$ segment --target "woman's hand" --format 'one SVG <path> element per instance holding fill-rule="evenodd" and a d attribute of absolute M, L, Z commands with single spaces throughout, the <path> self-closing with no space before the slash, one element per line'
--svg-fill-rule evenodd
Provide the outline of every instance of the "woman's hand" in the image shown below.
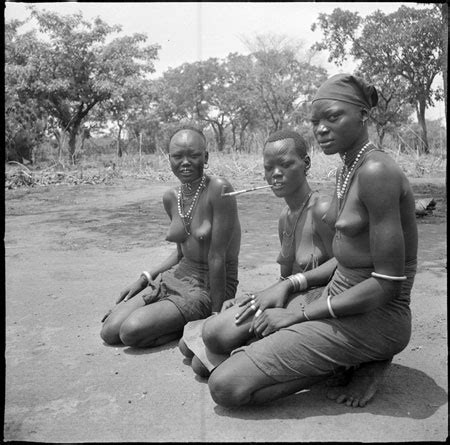
<path fill-rule="evenodd" d="M 236 324 L 238 325 L 246 320 L 249 316 L 253 315 L 257 312 L 263 311 L 268 308 L 283 307 L 285 303 L 286 299 L 290 292 L 290 286 L 289 282 L 284 281 L 277 283 L 262 291 L 255 294 L 250 294 L 237 304 L 244 309 L 236 315 Z"/>
<path fill-rule="evenodd" d="M 220 313 L 221 312 L 223 312 L 231 307 L 236 303 L 236 299 L 234 298 L 226 300 L 225 300 L 222 305 Z"/>
<path fill-rule="evenodd" d="M 257 337 L 264 337 L 283 328 L 299 322 L 298 316 L 287 309 L 281 308 L 275 308 L 271 309 L 266 309 L 253 319 L 252 324 L 250 328 L 250 332 L 254 332 Z"/>
<path fill-rule="evenodd" d="M 142 275 L 138 280 L 123 290 L 116 301 L 116 304 L 119 304 L 122 300 L 125 302 L 140 292 L 146 287 L 148 283 L 146 278 Z"/>

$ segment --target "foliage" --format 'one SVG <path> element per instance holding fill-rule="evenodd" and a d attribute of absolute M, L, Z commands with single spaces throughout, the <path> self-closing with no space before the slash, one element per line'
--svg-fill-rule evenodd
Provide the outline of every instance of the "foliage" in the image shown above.
<path fill-rule="evenodd" d="M 428 142 L 425 118 L 425 111 L 428 106 L 433 104 L 433 99 L 440 99 L 441 91 L 432 87 L 435 77 L 442 71 L 442 49 L 441 28 L 435 25 L 441 22 L 440 11 L 435 7 L 418 9 L 402 6 L 396 11 L 387 15 L 378 11 L 362 19 L 359 14 L 337 8 L 330 14 L 320 14 L 312 29 L 321 28 L 324 38 L 315 46 L 316 50 L 329 50 L 329 60 L 339 65 L 350 56 L 359 61 L 358 71 L 366 77 L 375 80 L 385 79 L 383 87 L 389 92 L 390 103 L 385 100 L 382 108 L 389 111 L 390 117 L 396 116 L 395 109 L 402 106 L 405 98 L 415 108 L 422 131 L 423 150 L 428 153 Z M 393 125 L 398 124 L 389 120 Z"/>
<path fill-rule="evenodd" d="M 24 63 L 24 53 L 23 46 L 29 42 L 32 37 L 31 32 L 19 38 L 18 35 L 18 28 L 26 22 L 15 20 L 5 24 L 5 140 L 5 146 L 7 150 L 7 159 L 13 159 L 17 158 L 21 161 L 24 159 L 31 161 L 32 155 L 30 148 L 42 139 L 47 117 L 44 111 L 35 99 L 22 94 L 20 78 L 16 76 L 16 72 L 14 68 L 15 64 Z"/>
<path fill-rule="evenodd" d="M 144 34 L 117 37 L 107 42 L 111 34 L 120 32 L 121 26 L 110 26 L 97 17 L 92 23 L 84 19 L 81 13 L 65 16 L 50 12 L 39 12 L 31 7 L 31 15 L 37 22 L 41 37 L 34 31 L 16 37 L 15 46 L 21 49 L 18 57 L 7 57 L 6 63 L 7 67 L 6 75 L 8 79 L 16 78 L 18 94 L 35 101 L 52 117 L 63 134 L 67 133 L 69 152 L 72 158 L 75 153 L 77 137 L 87 116 L 95 106 L 124 91 L 131 79 L 138 79 L 154 71 L 153 62 L 157 55 L 158 45 L 141 46 L 147 40 Z"/>
<path fill-rule="evenodd" d="M 178 67 L 165 72 L 159 82 L 159 96 L 158 101 L 162 118 L 167 121 L 190 119 L 208 125 L 213 129 L 218 150 L 222 151 L 226 144 L 227 131 L 232 134 L 232 149 L 243 149 L 246 132 L 251 128 L 253 132 L 256 128 L 264 129 L 266 133 L 280 129 L 288 125 L 296 124 L 306 116 L 297 111 L 298 102 L 309 99 L 317 87 L 325 78 L 325 71 L 306 62 L 299 62 L 291 49 L 272 50 L 261 51 L 245 56 L 232 53 L 222 60 L 214 58 L 192 63 L 185 63 Z"/>

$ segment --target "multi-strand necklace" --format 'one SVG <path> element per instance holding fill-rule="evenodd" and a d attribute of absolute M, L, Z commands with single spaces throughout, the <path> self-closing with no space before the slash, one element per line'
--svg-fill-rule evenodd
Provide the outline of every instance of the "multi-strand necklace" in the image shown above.
<path fill-rule="evenodd" d="M 287 231 L 288 221 L 287 215 L 282 236 L 282 242 L 281 255 L 286 258 L 291 250 L 297 225 L 303 212 L 313 193 L 311 190 L 305 199 L 299 209 L 293 225 L 291 227 L 290 233 Z"/>
<path fill-rule="evenodd" d="M 344 153 L 343 158 L 344 165 L 338 177 L 337 182 L 337 195 L 338 199 L 342 200 L 344 198 L 347 188 L 349 184 L 349 181 L 361 157 L 366 151 L 367 147 L 372 143 L 369 140 L 358 152 L 355 158 L 348 168 L 346 162 L 346 157 L 347 153 Z"/>
<path fill-rule="evenodd" d="M 203 175 L 199 183 L 197 188 L 195 190 L 192 184 L 182 184 L 178 191 L 177 200 L 178 212 L 182 220 L 186 233 L 190 235 L 189 229 L 191 221 L 193 217 L 193 211 L 200 195 L 206 183 L 206 177 L 207 176 Z M 184 213 L 184 198 L 188 198 L 193 197 L 192 201 L 188 210 Z"/>

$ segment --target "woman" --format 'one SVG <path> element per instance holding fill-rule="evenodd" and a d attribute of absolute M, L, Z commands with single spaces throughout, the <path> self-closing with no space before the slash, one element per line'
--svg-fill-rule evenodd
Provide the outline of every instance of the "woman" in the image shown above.
<path fill-rule="evenodd" d="M 100 335 L 107 344 L 122 343 L 129 346 L 148 347 L 160 345 L 180 337 L 185 324 L 190 321 L 208 317 L 212 311 L 219 311 L 224 300 L 234 297 L 238 283 L 237 272 L 241 231 L 235 198 L 222 199 L 223 189 L 232 189 L 227 180 L 204 174 L 208 159 L 205 137 L 202 132 L 193 127 L 183 127 L 172 135 L 169 145 L 169 156 L 172 172 L 181 181 L 181 186 L 167 191 L 163 197 L 164 207 L 171 221 L 166 240 L 176 243 L 176 250 L 162 263 L 142 273 L 138 280 L 121 292 L 115 308 L 104 322 Z"/>
<path fill-rule="evenodd" d="M 331 244 L 334 232 L 322 219 L 329 207 L 329 198 L 321 196 L 316 192 L 312 191 L 306 177 L 310 164 L 306 143 L 300 135 L 293 131 L 281 130 L 271 135 L 267 140 L 263 149 L 265 177 L 275 196 L 284 199 L 287 205 L 280 215 L 278 229 L 281 248 L 277 261 L 280 265 L 281 280 L 290 275 L 312 269 L 328 260 L 332 255 Z M 223 310 L 220 314 L 207 319 L 204 323 L 192 324 L 187 325 L 179 346 L 183 354 L 188 357 L 195 355 L 192 360 L 192 367 L 197 374 L 206 378 L 216 366 L 228 357 L 229 353 L 234 349 L 253 339 L 254 335 L 249 329 L 251 320 L 236 326 L 235 315 L 242 309 L 238 306 L 225 302 Z M 303 304 L 320 295 L 317 291 L 304 295 L 298 295 L 290 301 L 286 302 L 287 306 Z M 207 349 L 199 337 L 203 326 L 202 337 Z"/>
<path fill-rule="evenodd" d="M 350 406 L 364 406 L 376 391 L 376 373 L 408 344 L 411 332 L 410 293 L 415 274 L 417 259 L 417 231 L 412 190 L 403 172 L 390 157 L 369 142 L 367 125 L 370 109 L 377 104 L 378 97 L 375 88 L 359 78 L 345 73 L 330 78 L 320 87 L 312 104 L 312 122 L 314 135 L 326 155 L 339 154 L 344 164 L 337 173 L 337 188 L 326 220 L 334 224 L 336 230 L 333 242 L 333 253 L 337 263 L 337 268 L 321 296 L 304 307 L 297 306 L 283 307 L 292 292 L 320 285 L 326 282 L 335 265 L 330 261 L 312 270 L 292 275 L 272 288 L 249 297 L 236 319 L 238 325 L 255 313 L 251 328 L 261 339 L 243 348 L 213 370 L 208 382 L 212 397 L 219 405 L 234 406 L 264 403 L 296 392 L 352 366 L 357 366 L 369 381 L 370 385 L 356 381 L 353 387 L 345 389 L 337 398 Z M 358 392 L 358 385 L 362 386 L 362 392 Z"/>

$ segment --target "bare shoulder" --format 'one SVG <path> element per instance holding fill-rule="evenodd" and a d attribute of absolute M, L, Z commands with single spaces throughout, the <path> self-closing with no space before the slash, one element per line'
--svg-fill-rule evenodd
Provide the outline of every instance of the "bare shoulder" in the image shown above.
<path fill-rule="evenodd" d="M 172 202 L 177 197 L 177 193 L 175 188 L 170 188 L 165 191 L 162 198 L 164 204 L 168 204 Z"/>
<path fill-rule="evenodd" d="M 223 192 L 230 192 L 234 190 L 230 182 L 226 179 L 222 177 L 216 176 L 209 176 L 208 191 L 211 197 L 215 198 L 221 196 Z"/>
<path fill-rule="evenodd" d="M 370 154 L 358 172 L 357 177 L 357 181 L 359 193 L 359 197 L 366 205 L 377 206 L 384 209 L 399 202 L 399 198 L 404 195 L 405 191 L 409 187 L 407 179 L 400 167 L 389 155 L 381 151 L 377 151 Z"/>
<path fill-rule="evenodd" d="M 374 151 L 368 158 L 361 167 L 358 173 L 358 181 L 361 188 L 376 189 L 377 187 L 386 188 L 401 187 L 401 184 L 407 179 L 405 175 L 398 164 L 386 153 L 382 151 Z"/>
<path fill-rule="evenodd" d="M 282 210 L 280 213 L 279 218 L 279 223 L 283 223 L 286 219 L 288 214 L 289 209 L 290 208 L 286 205 Z"/>
<path fill-rule="evenodd" d="M 319 194 L 316 198 L 313 204 L 312 211 L 313 216 L 315 220 L 320 221 L 321 221 L 328 211 L 330 207 L 332 200 L 332 196 L 322 195 Z"/>
<path fill-rule="evenodd" d="M 176 202 L 177 198 L 177 193 L 175 188 L 170 188 L 172 189 L 167 189 L 164 193 L 162 198 L 164 207 L 166 211 L 166 212 L 170 214 L 170 210 L 174 202 Z"/>

